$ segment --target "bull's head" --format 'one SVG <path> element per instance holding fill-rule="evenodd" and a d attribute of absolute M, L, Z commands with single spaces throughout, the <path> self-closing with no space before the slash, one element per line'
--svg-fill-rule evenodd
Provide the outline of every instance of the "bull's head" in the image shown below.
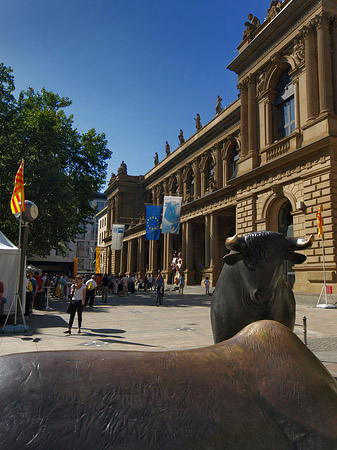
<path fill-rule="evenodd" d="M 224 257 L 225 263 L 229 265 L 233 265 L 241 261 L 240 268 L 240 274 L 252 300 L 259 303 L 268 301 L 273 298 L 277 284 L 283 273 L 283 261 L 288 260 L 295 264 L 302 264 L 306 259 L 306 255 L 295 253 L 296 250 L 303 250 L 311 246 L 313 242 L 313 235 L 308 239 L 301 239 L 285 237 L 282 234 L 268 231 L 262 231 L 249 234 L 243 237 L 234 236 L 226 239 L 226 246 L 231 252 Z"/>

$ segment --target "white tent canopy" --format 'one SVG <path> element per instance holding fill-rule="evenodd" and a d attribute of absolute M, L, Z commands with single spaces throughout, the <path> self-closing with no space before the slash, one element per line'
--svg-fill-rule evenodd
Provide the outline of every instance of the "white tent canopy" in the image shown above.
<path fill-rule="evenodd" d="M 18 270 L 19 258 L 19 249 L 10 241 L 6 238 L 4 234 L 0 230 L 0 279 L 4 284 L 4 295 L 7 299 L 7 303 L 5 305 L 4 310 L 8 311 L 14 299 L 17 287 Z"/>

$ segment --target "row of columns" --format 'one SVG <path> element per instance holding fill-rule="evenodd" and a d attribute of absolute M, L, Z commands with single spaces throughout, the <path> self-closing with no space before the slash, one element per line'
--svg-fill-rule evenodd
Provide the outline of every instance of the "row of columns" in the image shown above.
<path fill-rule="evenodd" d="M 215 285 L 220 270 L 219 249 L 219 234 L 218 217 L 214 214 L 208 214 L 204 216 L 204 239 L 199 236 L 201 242 L 204 242 L 204 259 L 201 263 L 212 284 Z M 171 265 L 173 254 L 173 235 L 168 234 L 164 234 L 161 242 L 150 240 L 148 246 L 148 272 L 155 276 L 160 269 L 167 282 L 170 282 L 170 277 L 172 269 Z M 122 250 L 120 252 L 119 267 L 116 271 L 127 274 L 140 273 L 144 276 L 145 259 L 145 234 L 124 242 Z M 181 224 L 182 242 L 181 248 L 183 263 L 186 284 L 195 285 L 195 234 L 192 221 L 186 221 Z M 158 245 L 162 245 L 161 253 L 162 257 L 162 261 L 157 261 L 158 249 Z"/>

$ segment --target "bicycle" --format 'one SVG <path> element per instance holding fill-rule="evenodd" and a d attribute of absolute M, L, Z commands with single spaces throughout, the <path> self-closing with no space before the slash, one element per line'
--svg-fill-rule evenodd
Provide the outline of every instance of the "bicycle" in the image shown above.
<path fill-rule="evenodd" d="M 157 290 L 156 302 L 156 306 L 162 305 L 163 303 L 164 290 L 163 286 L 160 286 Z"/>

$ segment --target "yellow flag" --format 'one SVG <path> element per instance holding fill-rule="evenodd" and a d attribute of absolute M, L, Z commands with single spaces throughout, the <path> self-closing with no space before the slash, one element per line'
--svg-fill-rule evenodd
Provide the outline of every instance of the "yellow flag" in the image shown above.
<path fill-rule="evenodd" d="M 322 221 L 321 212 L 321 208 L 322 208 L 320 205 L 317 215 L 317 223 L 318 237 L 319 237 L 323 236 Z"/>

